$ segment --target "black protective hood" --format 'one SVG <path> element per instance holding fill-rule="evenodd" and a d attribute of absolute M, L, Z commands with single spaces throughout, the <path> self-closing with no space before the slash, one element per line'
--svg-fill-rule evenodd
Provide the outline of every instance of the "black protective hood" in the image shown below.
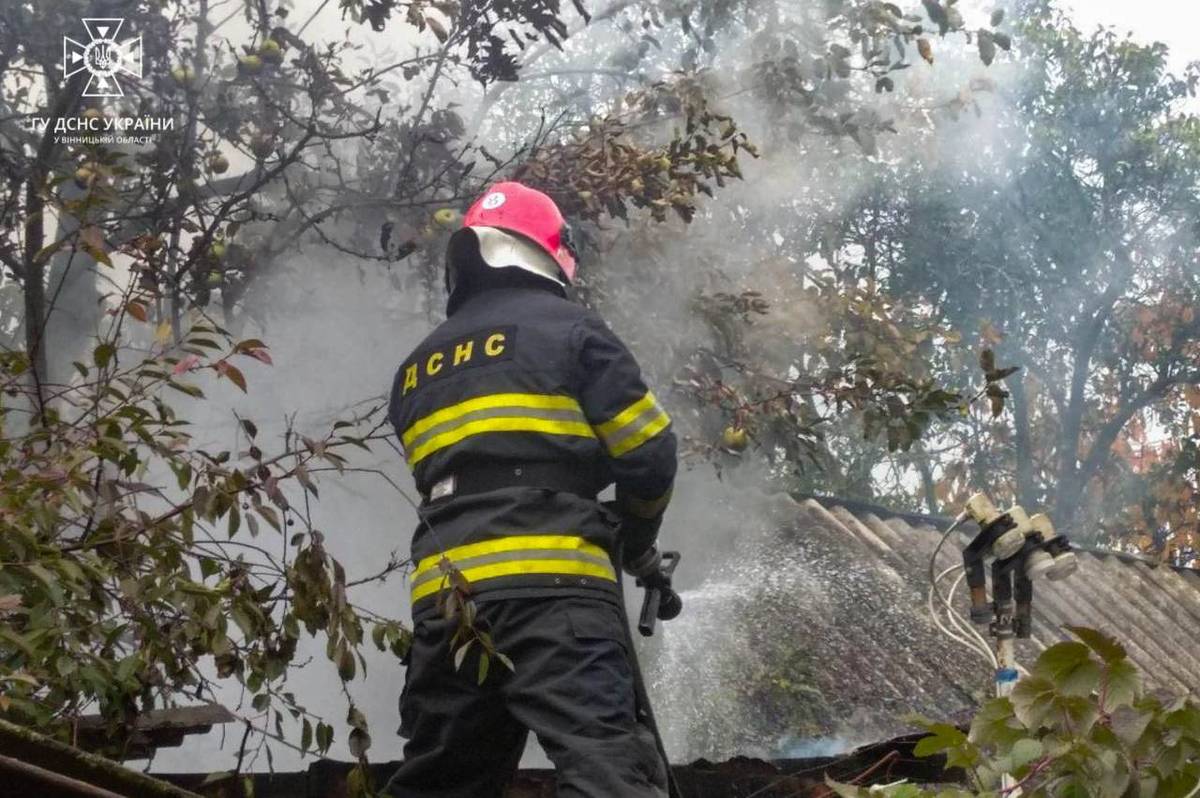
<path fill-rule="evenodd" d="M 463 228 L 452 235 L 448 243 L 445 258 L 445 275 L 448 298 L 446 312 L 448 317 L 453 315 L 468 298 L 484 291 L 511 288 L 527 288 L 547 291 L 564 297 L 568 296 L 566 289 L 555 281 L 517 267 L 494 268 L 487 265 L 480 256 L 478 238 L 467 228 Z"/>

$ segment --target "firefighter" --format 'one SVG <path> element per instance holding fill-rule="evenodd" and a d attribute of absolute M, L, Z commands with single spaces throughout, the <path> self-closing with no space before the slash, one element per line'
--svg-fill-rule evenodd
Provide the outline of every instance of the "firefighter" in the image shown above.
<path fill-rule="evenodd" d="M 577 266 L 569 229 L 551 198 L 514 181 L 496 184 L 470 208 L 446 248 L 447 319 L 402 363 L 395 377 L 389 411 L 422 499 L 419 526 L 413 537 L 411 586 L 413 637 L 400 706 L 405 759 L 386 789 L 403 798 L 484 798 L 502 795 L 520 760 L 529 730 L 535 734 L 557 770 L 557 794 L 563 798 L 659 798 L 666 795 L 667 772 L 652 730 L 638 720 L 634 667 L 616 568 L 652 583 L 659 565 L 655 542 L 676 472 L 676 442 L 668 415 L 643 381 L 635 358 L 599 316 L 566 298 Z M 463 621 L 438 610 L 463 579 L 476 610 L 474 623 L 512 663 L 512 669 L 494 662 L 480 684 L 477 645 L 456 668 L 454 636 Z M 601 505 L 596 494 L 615 482 L 616 502 Z"/>

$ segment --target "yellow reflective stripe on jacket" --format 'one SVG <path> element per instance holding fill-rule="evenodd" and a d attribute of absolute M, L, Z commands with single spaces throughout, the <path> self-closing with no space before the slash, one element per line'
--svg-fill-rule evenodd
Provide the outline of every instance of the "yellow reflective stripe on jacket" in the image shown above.
<path fill-rule="evenodd" d="M 651 392 L 647 391 L 645 395 L 608 421 L 596 426 L 595 429 L 611 456 L 617 457 L 636 448 L 669 425 L 670 420 Z"/>
<path fill-rule="evenodd" d="M 589 576 L 616 583 L 615 572 L 611 566 L 606 567 L 594 564 L 567 560 L 534 560 L 521 562 L 501 563 L 460 570 L 463 576 L 471 584 L 498 577 L 522 575 L 552 575 Z M 411 601 L 414 603 L 449 586 L 449 579 L 442 577 L 412 588 Z"/>
<path fill-rule="evenodd" d="M 573 397 L 562 395 L 503 393 L 476 397 L 439 410 L 415 422 L 401 434 L 409 464 L 413 465 L 433 453 L 473 435 L 494 432 L 530 432 L 592 438 L 596 437 L 577 401 Z"/>
<path fill-rule="evenodd" d="M 443 408 L 416 421 L 402 434 L 402 442 L 408 446 L 415 437 L 436 426 L 476 411 L 502 407 L 515 407 L 541 409 L 561 409 L 582 411 L 577 401 L 572 396 L 552 394 L 505 393 L 496 393 L 477 397 Z"/>
<path fill-rule="evenodd" d="M 600 547 L 577 535 L 539 534 L 537 535 L 512 535 L 454 547 L 444 552 L 423 558 L 418 564 L 412 575 L 414 579 L 431 570 L 437 568 L 441 559 L 445 557 L 453 562 L 483 555 L 534 549 L 553 549 L 576 550 L 607 557 L 607 553 Z"/>
<path fill-rule="evenodd" d="M 551 575 L 590 576 L 616 583 L 616 574 L 607 554 L 603 549 L 579 536 L 565 535 L 518 535 L 459 546 L 421 560 L 412 576 L 412 602 L 450 586 L 448 576 L 440 568 L 442 557 L 448 558 L 468 582 L 475 583 L 498 577 L 530 574 Z"/>
<path fill-rule="evenodd" d="M 494 432 L 535 432 L 549 434 L 593 438 L 594 434 L 586 422 L 557 421 L 525 417 L 504 417 L 461 424 L 452 430 L 432 438 L 407 454 L 410 466 L 414 466 L 423 459 L 433 453 L 473 435 Z"/>

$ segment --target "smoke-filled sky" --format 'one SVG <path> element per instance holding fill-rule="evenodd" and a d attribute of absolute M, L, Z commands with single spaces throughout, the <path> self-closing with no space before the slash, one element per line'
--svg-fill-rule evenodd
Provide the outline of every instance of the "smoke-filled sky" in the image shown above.
<path fill-rule="evenodd" d="M 1196 31 L 1200 29 L 1200 5 L 1179 0 L 1144 0 L 1134 3 L 1127 0 L 1077 0 L 1071 4 L 1075 18 L 1082 29 L 1088 30 L 1098 25 L 1114 26 L 1121 33 L 1132 32 L 1136 38 L 1146 41 L 1161 41 L 1170 47 L 1172 68 L 1178 71 L 1189 62 L 1200 59 L 1200 45 L 1196 38 Z"/>
<path fill-rule="evenodd" d="M 1120 33 L 1131 32 L 1138 39 L 1146 41 L 1162 41 L 1170 47 L 1172 67 L 1178 70 L 1191 61 L 1200 59 L 1200 42 L 1196 37 L 1196 31 L 1200 29 L 1200 5 L 1182 0 L 1141 0 L 1135 3 L 1128 0 L 1077 0 L 1068 4 L 1081 28 L 1087 30 L 1099 25 L 1114 26 Z M 331 36 L 339 36 L 344 28 L 337 5 L 316 0 L 303 0 L 296 3 L 295 19 L 307 20 L 314 10 L 322 8 L 313 21 L 319 31 L 328 31 Z M 367 42 L 372 38 L 365 28 L 357 32 L 355 38 Z"/>

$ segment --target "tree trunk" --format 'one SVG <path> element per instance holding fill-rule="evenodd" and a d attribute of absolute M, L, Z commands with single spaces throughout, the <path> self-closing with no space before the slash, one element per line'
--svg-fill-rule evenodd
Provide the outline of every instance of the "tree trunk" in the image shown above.
<path fill-rule="evenodd" d="M 25 320 L 25 342 L 30 359 L 36 399 L 40 410 L 43 406 L 42 387 L 47 379 L 47 348 L 45 338 L 47 317 L 45 268 L 47 259 L 41 253 L 46 244 L 45 227 L 45 200 L 43 196 L 51 170 L 60 150 L 55 138 L 53 121 L 43 133 L 25 185 L 25 242 L 22 265 Z M 84 84 L 82 72 L 57 91 L 52 78 L 54 71 L 51 66 L 44 66 L 48 94 L 54 98 L 49 114 L 52 120 L 71 115 L 79 108 Z"/>
<path fill-rule="evenodd" d="M 939 515 L 941 511 L 936 495 L 936 489 L 930 456 L 926 450 L 923 443 L 919 443 L 913 447 L 911 455 L 911 462 L 917 468 L 926 507 L 930 515 Z"/>
<path fill-rule="evenodd" d="M 1036 506 L 1038 498 L 1033 477 L 1033 458 L 1030 435 L 1028 398 L 1025 389 L 1025 375 L 1021 372 L 1009 385 L 1013 402 L 1014 423 L 1015 429 L 1016 486 L 1018 503 L 1027 508 Z"/>
<path fill-rule="evenodd" d="M 36 256 L 43 246 L 44 236 L 44 225 L 42 220 L 41 201 L 36 196 L 37 192 L 31 180 L 26 193 L 26 209 L 37 208 L 37 212 L 28 214 L 25 229 L 26 246 L 23 268 L 23 288 L 25 344 L 30 361 L 39 407 L 42 403 L 41 386 L 47 378 L 45 349 L 42 345 L 42 339 L 45 328 L 45 283 L 44 266 Z"/>

